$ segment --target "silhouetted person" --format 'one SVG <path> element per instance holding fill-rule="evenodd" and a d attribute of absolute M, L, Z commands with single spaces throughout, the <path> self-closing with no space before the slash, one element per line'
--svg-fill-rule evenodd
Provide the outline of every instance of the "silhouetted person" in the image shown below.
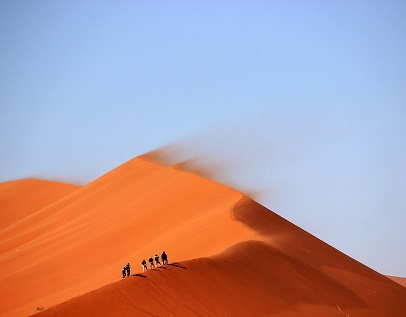
<path fill-rule="evenodd" d="M 125 278 L 126 276 L 126 266 L 123 266 L 122 271 L 122 277 Z"/>
<path fill-rule="evenodd" d="M 126 274 L 127 272 L 127 277 L 131 276 L 130 275 L 130 263 L 127 263 L 126 267 L 125 265 Z"/>
<path fill-rule="evenodd" d="M 159 257 L 156 253 L 155 258 L 155 263 L 158 268 L 158 265 L 161 266 L 161 264 L 159 260 Z"/>
<path fill-rule="evenodd" d="M 147 263 L 145 259 L 143 259 L 142 264 L 143 273 L 145 270 L 148 270 L 147 265 Z"/>
<path fill-rule="evenodd" d="M 155 268 L 154 267 L 154 260 L 152 256 L 149 258 L 149 260 L 151 269 Z"/>
<path fill-rule="evenodd" d="M 168 264 L 167 254 L 166 254 L 164 250 L 161 256 L 162 261 L 164 265 L 167 264 Z"/>

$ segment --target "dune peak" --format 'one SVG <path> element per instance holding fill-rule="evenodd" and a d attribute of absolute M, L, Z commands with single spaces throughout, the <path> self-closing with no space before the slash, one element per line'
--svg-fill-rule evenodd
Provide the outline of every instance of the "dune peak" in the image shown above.
<path fill-rule="evenodd" d="M 0 230 L 0 296 L 6 299 L 0 309 L 0 316 L 25 316 L 37 313 L 44 316 L 109 316 L 114 315 L 135 316 L 245 316 L 252 315 L 285 316 L 401 316 L 406 309 L 406 289 L 398 284 L 344 254 L 266 208 L 239 191 L 210 180 L 199 173 L 187 171 L 182 164 L 160 164 L 159 152 L 138 157 L 121 165 L 85 186 L 72 188 L 51 201 L 38 205 L 27 199 L 27 205 L 37 206 L 35 211 Z M 169 255 L 169 265 L 142 272 L 141 261 L 165 250 Z M 120 270 L 127 261 L 131 263 L 131 277 L 123 279 Z M 15 191 L 17 196 L 29 195 L 30 191 Z M 0 187 L 0 197 L 10 189 Z"/>

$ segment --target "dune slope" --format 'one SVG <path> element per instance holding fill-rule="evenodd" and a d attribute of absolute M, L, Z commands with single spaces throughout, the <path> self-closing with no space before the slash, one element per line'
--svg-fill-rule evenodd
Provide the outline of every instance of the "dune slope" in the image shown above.
<path fill-rule="evenodd" d="M 0 183 L 0 230 L 5 228 L 22 219 L 34 212 L 69 194 L 70 194 L 80 188 L 79 186 L 56 182 L 43 180 L 29 179 L 25 179 L 21 180 Z"/>
<path fill-rule="evenodd" d="M 46 310 L 39 314 L 45 316 L 251 316 L 255 315 L 290 316 L 403 316 L 406 306 L 406 289 L 398 284 L 345 255 L 235 190 L 173 167 L 165 167 L 140 156 L 124 164 L 91 183 L 25 217 L 0 231 L 0 296 L 3 300 L 0 316 L 27 316 L 36 312 L 36 307 L 43 306 Z M 168 253 L 170 265 L 141 274 L 141 260 L 163 250 Z M 133 276 L 121 280 L 121 266 L 131 261 Z"/>
<path fill-rule="evenodd" d="M 396 282 L 404 287 L 406 287 L 406 278 L 393 276 L 386 276 Z"/>
<path fill-rule="evenodd" d="M 27 316 L 40 306 L 48 307 L 121 279 L 121 267 L 130 261 L 136 270 L 135 263 L 140 263 L 143 258 L 166 249 L 171 259 L 183 260 L 212 255 L 240 241 L 253 238 L 256 234 L 230 218 L 230 207 L 242 197 L 240 193 L 198 176 L 169 167 L 164 167 L 141 158 L 135 158 L 89 184 L 27 216 L 0 231 L 0 296 L 3 300 L 0 310 L 0 316 Z"/>

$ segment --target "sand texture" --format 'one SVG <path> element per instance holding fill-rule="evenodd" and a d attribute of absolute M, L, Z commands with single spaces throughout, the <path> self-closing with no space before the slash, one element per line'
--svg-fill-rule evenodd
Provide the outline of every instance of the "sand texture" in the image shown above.
<path fill-rule="evenodd" d="M 145 157 L 138 157 L 122 165 L 89 184 L 81 187 L 53 182 L 25 180 L 0 184 L 0 297 L 2 301 L 0 316 L 28 316 L 36 313 L 40 316 L 318 316 L 404 316 L 406 309 L 406 288 L 349 257 L 269 210 L 237 191 L 192 173 L 158 164 Z M 142 272 L 140 261 L 164 250 L 169 254 L 169 265 Z M 121 267 L 128 262 L 132 265 L 131 276 L 125 279 L 121 278 Z"/>

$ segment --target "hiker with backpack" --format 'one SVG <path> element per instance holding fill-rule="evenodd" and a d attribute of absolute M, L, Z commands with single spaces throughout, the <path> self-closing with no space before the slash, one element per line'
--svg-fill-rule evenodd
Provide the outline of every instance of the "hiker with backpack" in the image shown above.
<path fill-rule="evenodd" d="M 142 264 L 141 262 L 142 266 L 143 272 L 146 270 L 148 270 L 147 265 L 147 263 L 145 259 L 143 259 Z"/>
<path fill-rule="evenodd" d="M 160 263 L 158 254 L 156 254 L 155 257 L 155 263 L 158 268 L 158 265 L 161 266 L 161 263 Z"/>
<path fill-rule="evenodd" d="M 152 256 L 149 258 L 149 260 L 151 269 L 155 268 L 154 267 L 154 260 Z"/>
<path fill-rule="evenodd" d="M 161 256 L 162 261 L 163 265 L 168 264 L 167 254 L 165 252 L 164 250 Z"/>
<path fill-rule="evenodd" d="M 127 274 L 127 277 L 131 276 L 130 275 L 130 263 L 127 263 L 126 267 L 125 265 L 125 270 Z"/>

